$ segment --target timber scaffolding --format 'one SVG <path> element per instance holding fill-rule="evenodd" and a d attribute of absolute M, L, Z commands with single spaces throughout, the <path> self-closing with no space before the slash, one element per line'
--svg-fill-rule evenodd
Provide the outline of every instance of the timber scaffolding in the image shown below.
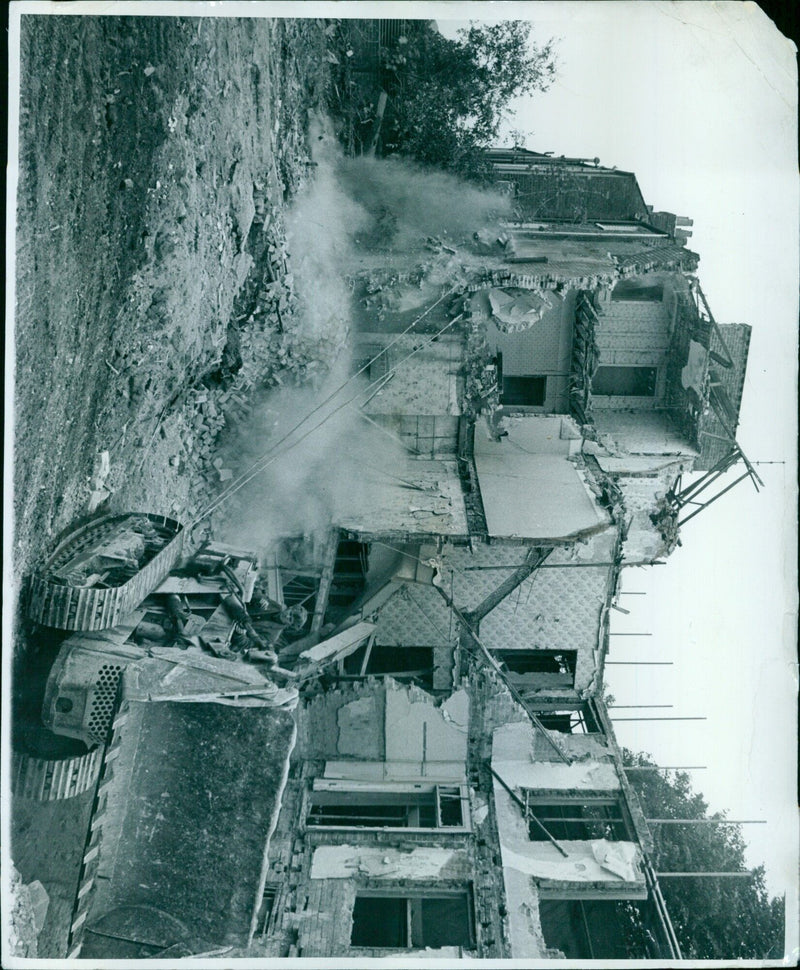
<path fill-rule="evenodd" d="M 718 457 L 700 478 L 682 487 L 682 475 L 678 478 L 673 489 L 666 495 L 666 507 L 671 515 L 678 517 L 687 505 L 694 505 L 694 509 L 677 522 L 679 527 L 686 523 L 742 481 L 749 478 L 758 492 L 764 483 L 743 451 L 736 438 L 745 362 L 749 341 L 748 327 L 742 353 L 744 360 L 737 360 L 730 349 L 723 330 L 714 318 L 707 300 L 698 281 L 694 279 L 689 290 L 692 310 L 696 316 L 695 336 L 708 352 L 709 364 L 707 382 L 707 398 L 695 424 L 696 439 L 702 455 L 708 452 Z M 745 471 L 723 488 L 708 495 L 706 491 L 741 460 Z"/>

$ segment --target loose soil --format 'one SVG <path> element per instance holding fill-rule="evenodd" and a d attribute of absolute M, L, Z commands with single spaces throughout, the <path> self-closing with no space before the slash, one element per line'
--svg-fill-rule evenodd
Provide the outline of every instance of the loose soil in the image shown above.
<path fill-rule="evenodd" d="M 280 255 L 282 204 L 305 176 L 308 158 L 305 136 L 306 114 L 324 92 L 325 66 L 323 25 L 317 21 L 23 16 L 16 292 L 15 505 L 14 563 L 16 576 L 28 574 L 59 535 L 87 513 L 95 459 L 107 449 L 112 466 L 105 483 L 108 510 L 142 509 L 157 513 L 191 512 L 205 487 L 196 474 L 204 456 L 188 453 L 182 410 L 191 389 L 237 369 L 236 329 L 243 302 L 264 279 L 270 256 Z M 70 83 L 53 84 L 54 71 Z"/>
<path fill-rule="evenodd" d="M 221 487 L 214 461 L 217 435 L 247 413 L 247 395 L 280 364 L 269 359 L 269 347 L 292 310 L 290 270 L 283 241 L 283 206 L 309 174 L 306 118 L 325 96 L 329 66 L 323 21 L 27 15 L 22 17 L 19 173 L 17 204 L 14 408 L 14 525 L 16 742 L 30 752 L 55 757 L 59 745 L 36 724 L 38 699 L 59 639 L 24 622 L 20 605 L 23 580 L 46 556 L 58 538 L 90 514 L 90 499 L 109 512 L 139 510 L 190 520 Z M 39 878 L 50 895 L 50 910 L 39 943 L 39 957 L 63 957 L 91 804 L 91 793 L 55 804 L 17 800 L 13 807 L 12 850 L 24 882 Z M 108 450 L 111 470 L 98 478 L 96 462 Z M 275 312 L 253 313 L 258 298 Z M 241 340 L 257 324 L 258 340 Z"/>

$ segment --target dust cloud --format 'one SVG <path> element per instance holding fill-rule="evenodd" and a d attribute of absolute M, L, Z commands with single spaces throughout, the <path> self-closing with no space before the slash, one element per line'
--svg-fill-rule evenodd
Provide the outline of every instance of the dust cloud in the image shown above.
<path fill-rule="evenodd" d="M 455 243 L 495 220 L 504 207 L 501 196 L 469 187 L 447 174 L 430 174 L 400 160 L 344 159 L 328 123 L 317 119 L 311 124 L 310 141 L 315 174 L 286 214 L 286 232 L 298 309 L 291 324 L 293 339 L 319 356 L 319 376 L 314 385 L 273 389 L 254 409 L 250 422 L 222 445 L 226 462 L 240 478 L 256 474 L 222 505 L 215 516 L 215 529 L 223 541 L 263 551 L 277 538 L 300 535 L 317 539 L 345 516 L 356 515 L 362 506 L 381 507 L 380 488 L 388 489 L 401 473 L 405 460 L 402 444 L 366 422 L 358 408 L 372 393 L 367 379 L 355 375 L 349 347 L 353 318 L 353 297 L 347 281 L 360 270 L 366 250 L 382 251 L 390 262 L 393 255 L 423 250 L 427 236 L 446 237 Z"/>
<path fill-rule="evenodd" d="M 386 248 L 397 253 L 418 250 L 427 237 L 446 237 L 456 244 L 463 244 L 477 230 L 511 211 L 508 196 L 475 187 L 444 172 L 425 171 L 409 161 L 396 158 L 379 159 L 360 157 L 340 159 L 338 167 L 339 183 L 352 199 L 373 218 L 373 230 L 359 243 Z"/>

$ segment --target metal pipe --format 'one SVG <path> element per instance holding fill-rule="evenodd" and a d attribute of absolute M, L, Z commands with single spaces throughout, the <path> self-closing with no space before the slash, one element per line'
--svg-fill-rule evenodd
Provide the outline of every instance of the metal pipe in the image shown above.
<path fill-rule="evenodd" d="M 595 959 L 594 949 L 592 945 L 590 929 L 589 926 L 585 911 L 585 905 L 583 901 L 579 899 L 579 906 L 581 914 L 589 952 L 589 958 L 593 960 Z"/>
<path fill-rule="evenodd" d="M 722 825 L 747 824 L 766 824 L 766 820 L 736 820 L 707 818 L 693 819 L 688 819 L 646 818 L 647 824 L 718 824 Z"/>
<path fill-rule="evenodd" d="M 621 718 L 611 718 L 612 722 L 633 721 L 668 721 L 707 720 L 707 716 L 690 716 L 688 717 L 682 716 L 676 717 L 643 717 Z"/>
<path fill-rule="evenodd" d="M 535 815 L 530 814 L 524 803 L 497 772 L 490 766 L 491 773 L 518 806 L 522 808 L 524 814 L 527 821 L 534 821 L 552 844 L 556 847 L 563 857 L 568 858 L 568 854 L 553 837 Z"/>
<path fill-rule="evenodd" d="M 659 879 L 678 877 L 743 877 L 752 878 L 753 874 L 753 870 L 746 870 L 742 871 L 696 872 L 658 872 L 656 874 Z"/>
<path fill-rule="evenodd" d="M 716 494 L 703 505 L 688 515 L 677 524 L 680 528 L 711 504 L 746 478 L 751 477 L 750 473 L 747 472 Z"/>
<path fill-rule="evenodd" d="M 645 765 L 623 765 L 623 769 L 627 772 L 629 771 L 648 770 L 706 770 L 708 766 L 667 766 Z"/>
<path fill-rule="evenodd" d="M 682 956 L 678 939 L 671 921 L 667 907 L 650 861 L 646 859 L 644 866 L 645 879 L 650 889 L 652 898 L 659 920 L 666 935 L 671 950 L 673 950 L 672 956 L 680 960 Z"/>

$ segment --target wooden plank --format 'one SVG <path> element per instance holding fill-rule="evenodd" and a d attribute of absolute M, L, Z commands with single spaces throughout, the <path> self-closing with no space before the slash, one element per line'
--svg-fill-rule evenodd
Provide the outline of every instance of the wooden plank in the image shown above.
<path fill-rule="evenodd" d="M 335 568 L 336 555 L 340 539 L 340 531 L 334 528 L 331 533 L 325 548 L 323 563 L 323 571 L 317 593 L 314 612 L 311 623 L 310 630 L 311 634 L 318 634 L 323 624 Z"/>
<path fill-rule="evenodd" d="M 709 349 L 708 353 L 711 358 L 717 363 L 728 369 L 732 368 L 733 364 L 730 360 L 725 358 L 719 354 Z"/>
<path fill-rule="evenodd" d="M 375 631 L 374 630 L 368 641 L 360 671 L 361 676 L 365 675 L 367 667 L 369 662 L 376 637 Z"/>
<path fill-rule="evenodd" d="M 176 650 L 171 648 L 153 646 L 150 651 L 153 657 L 173 663 L 196 668 L 211 673 L 218 674 L 231 680 L 257 685 L 263 685 L 265 681 L 263 676 L 253 667 L 243 662 L 212 657 L 193 652 Z"/>
<path fill-rule="evenodd" d="M 297 659 L 312 663 L 320 663 L 345 657 L 354 652 L 368 636 L 374 634 L 377 625 L 368 622 L 362 621 L 302 652 Z"/>

